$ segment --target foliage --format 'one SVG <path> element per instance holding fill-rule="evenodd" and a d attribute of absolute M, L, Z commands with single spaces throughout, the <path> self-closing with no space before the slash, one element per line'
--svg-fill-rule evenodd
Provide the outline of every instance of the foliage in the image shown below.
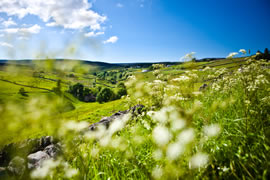
<path fill-rule="evenodd" d="M 109 88 L 104 88 L 98 93 L 97 97 L 97 101 L 100 103 L 107 102 L 113 100 L 115 96 L 114 92 Z"/>
<path fill-rule="evenodd" d="M 23 96 L 27 96 L 26 92 L 24 88 L 20 88 L 19 90 L 19 94 L 21 94 Z"/>

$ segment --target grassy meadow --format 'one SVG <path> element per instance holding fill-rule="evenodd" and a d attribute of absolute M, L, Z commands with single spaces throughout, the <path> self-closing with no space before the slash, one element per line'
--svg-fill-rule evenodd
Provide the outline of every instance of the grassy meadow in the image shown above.
<path fill-rule="evenodd" d="M 13 61 L 2 63 L 0 67 L 0 117 L 1 121 L 0 142 L 0 149 L 6 145 L 22 141 L 26 139 L 49 135 L 61 140 L 63 151 L 61 155 L 55 159 L 46 160 L 41 167 L 30 172 L 29 178 L 34 179 L 266 179 L 270 179 L 270 95 L 270 65 L 269 60 L 257 59 L 253 56 L 237 58 L 217 59 L 206 61 L 191 61 L 169 65 L 164 63 L 156 64 L 150 64 L 144 67 L 137 64 L 118 64 L 94 63 L 72 60 L 47 60 L 27 61 L 20 63 Z M 145 107 L 132 114 L 128 114 L 113 122 L 108 129 L 101 126 L 95 131 L 86 130 L 90 125 L 99 121 L 104 117 L 110 116 L 119 111 L 123 111 L 140 104 Z M 98 99 L 91 101 L 85 97 L 94 97 Z M 107 91 L 111 97 L 106 99 Z"/>

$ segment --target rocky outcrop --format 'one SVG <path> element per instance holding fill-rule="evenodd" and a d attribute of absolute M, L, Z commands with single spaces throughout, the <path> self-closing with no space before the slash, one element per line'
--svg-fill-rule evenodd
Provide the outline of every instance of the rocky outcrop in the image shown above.
<path fill-rule="evenodd" d="M 140 113 L 143 111 L 141 110 L 145 107 L 142 105 L 137 105 L 133 107 L 128 110 L 122 111 L 120 111 L 116 113 L 111 116 L 102 118 L 100 121 L 91 125 L 90 124 L 89 130 L 93 131 L 97 129 L 98 126 L 102 125 L 106 127 L 107 129 L 109 126 L 114 120 L 122 118 L 123 116 L 129 113 L 131 113 L 133 115 L 137 113 L 141 114 Z"/>
<path fill-rule="evenodd" d="M 27 179 L 30 171 L 36 168 L 39 168 L 45 160 L 53 158 L 55 159 L 61 152 L 62 147 L 59 141 L 55 140 L 52 136 L 46 136 L 41 138 L 35 139 L 29 139 L 25 141 L 18 143 L 12 143 L 4 147 L 0 152 L 0 179 L 7 179 L 11 178 L 20 179 Z M 116 113 L 111 116 L 102 118 L 100 121 L 91 125 L 88 130 L 94 131 L 98 126 L 103 125 L 108 129 L 110 125 L 114 120 L 122 118 L 125 115 L 129 113 L 134 116 L 137 114 L 141 114 L 143 110 L 144 106 L 142 105 L 137 105 L 125 111 L 120 111 Z"/>
<path fill-rule="evenodd" d="M 38 152 L 31 154 L 27 156 L 28 163 L 28 167 L 29 169 L 33 169 L 39 167 L 41 167 L 42 163 L 43 162 L 45 162 L 43 161 L 50 158 L 50 157 L 46 152 L 42 151 L 38 151 Z"/>
<path fill-rule="evenodd" d="M 23 179 L 25 172 L 30 170 L 36 168 L 40 167 L 43 161 L 47 159 L 54 158 L 61 152 L 61 145 L 55 140 L 50 136 L 46 136 L 38 139 L 29 139 L 25 141 L 18 143 L 13 143 L 6 146 L 0 151 L 0 179 L 5 179 L 13 177 L 16 179 Z"/>
<path fill-rule="evenodd" d="M 24 173 L 26 168 L 25 165 L 25 160 L 22 158 L 18 156 L 17 156 L 13 158 L 10 162 L 7 168 L 6 168 L 9 173 L 17 176 L 22 177 Z"/>

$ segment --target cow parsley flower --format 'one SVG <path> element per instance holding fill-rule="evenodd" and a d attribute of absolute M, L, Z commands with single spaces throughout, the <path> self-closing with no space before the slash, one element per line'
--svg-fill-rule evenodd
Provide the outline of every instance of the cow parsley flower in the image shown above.
<path fill-rule="evenodd" d="M 161 126 L 157 126 L 153 131 L 153 137 L 156 143 L 157 144 L 161 146 L 163 146 L 167 144 L 169 142 L 170 138 L 170 134 L 169 130 L 165 127 Z"/>
<path fill-rule="evenodd" d="M 190 159 L 190 167 L 193 168 L 199 168 L 205 166 L 208 162 L 208 155 L 204 153 L 200 153 L 200 152 L 196 154 Z"/>
<path fill-rule="evenodd" d="M 234 53 L 230 53 L 226 58 L 232 58 L 237 55 L 239 54 L 236 52 L 232 52 Z"/>
<path fill-rule="evenodd" d="M 239 52 L 245 54 L 247 53 L 245 49 L 240 49 Z"/>

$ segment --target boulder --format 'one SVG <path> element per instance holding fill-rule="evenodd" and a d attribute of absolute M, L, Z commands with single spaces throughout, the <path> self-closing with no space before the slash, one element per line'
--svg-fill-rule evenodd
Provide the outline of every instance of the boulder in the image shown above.
<path fill-rule="evenodd" d="M 38 151 L 38 152 L 31 154 L 27 156 L 28 162 L 28 168 L 31 169 L 37 168 L 41 166 L 43 161 L 50 158 L 50 157 L 46 152 L 42 151 Z"/>
<path fill-rule="evenodd" d="M 61 149 L 59 145 L 58 144 L 54 145 L 56 144 L 52 144 L 48 146 L 44 149 L 44 153 L 45 152 L 52 158 L 56 158 L 56 156 L 60 153 Z"/>
<path fill-rule="evenodd" d="M 102 118 L 100 121 L 91 125 L 90 124 L 89 130 L 93 131 L 97 129 L 98 126 L 102 125 L 106 127 L 108 129 L 110 124 L 116 119 L 120 119 L 121 118 L 125 115 L 129 113 L 131 113 L 133 115 L 137 113 L 140 114 L 142 113 L 142 110 L 144 106 L 139 104 L 140 105 L 137 105 L 133 107 L 128 110 L 122 111 L 117 112 L 111 116 Z"/>
<path fill-rule="evenodd" d="M 18 156 L 17 156 L 13 158 L 10 162 L 7 168 L 8 172 L 12 175 L 19 176 L 23 176 L 24 173 L 26 168 L 25 165 L 25 160 L 22 158 Z"/>

